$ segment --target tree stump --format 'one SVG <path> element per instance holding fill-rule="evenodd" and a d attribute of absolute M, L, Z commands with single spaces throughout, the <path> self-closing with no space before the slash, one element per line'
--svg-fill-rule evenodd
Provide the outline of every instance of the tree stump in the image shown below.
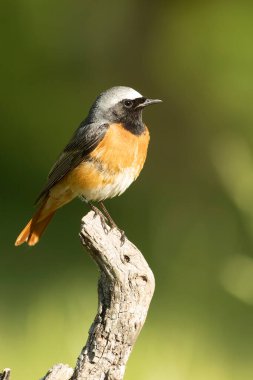
<path fill-rule="evenodd" d="M 98 312 L 90 329 L 88 339 L 77 360 L 76 366 L 74 370 L 67 365 L 60 364 L 54 365 L 42 379 L 46 380 L 122 380 L 124 375 L 126 364 L 135 342 L 144 324 L 155 287 L 154 277 L 152 272 L 140 251 L 126 238 L 122 246 L 120 238 L 120 232 L 107 226 L 108 232 L 102 227 L 100 218 L 91 211 L 82 220 L 80 236 L 82 245 L 87 248 L 90 255 L 97 264 L 100 271 L 100 277 L 98 283 Z M 0 376 L 0 380 L 9 380 L 10 370 L 6 369 Z"/>

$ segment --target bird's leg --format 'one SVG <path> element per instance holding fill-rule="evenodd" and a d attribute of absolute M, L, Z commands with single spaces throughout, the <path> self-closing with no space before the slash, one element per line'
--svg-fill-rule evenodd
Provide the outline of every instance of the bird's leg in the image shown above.
<path fill-rule="evenodd" d="M 91 208 L 94 212 L 95 213 L 94 217 L 98 215 L 100 216 L 101 224 L 105 233 L 108 234 L 109 231 L 108 230 L 106 223 L 107 219 L 105 215 L 104 215 L 100 209 L 95 206 L 90 202 L 88 202 Z"/>
<path fill-rule="evenodd" d="M 109 222 L 112 228 L 117 228 L 121 235 L 121 239 L 120 237 L 121 243 L 121 247 L 125 242 L 125 232 L 117 226 L 117 225 L 112 218 L 105 206 L 104 206 L 103 202 L 99 202 L 99 204 L 102 210 L 104 215 L 105 215 Z"/>

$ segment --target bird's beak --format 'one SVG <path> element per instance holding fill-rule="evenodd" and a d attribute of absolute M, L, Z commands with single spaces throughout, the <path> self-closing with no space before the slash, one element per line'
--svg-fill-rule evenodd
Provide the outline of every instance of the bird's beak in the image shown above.
<path fill-rule="evenodd" d="M 152 104 L 159 103 L 163 102 L 161 101 L 163 100 L 155 99 L 145 99 L 144 102 L 143 102 L 136 107 L 137 108 L 143 108 Z"/>

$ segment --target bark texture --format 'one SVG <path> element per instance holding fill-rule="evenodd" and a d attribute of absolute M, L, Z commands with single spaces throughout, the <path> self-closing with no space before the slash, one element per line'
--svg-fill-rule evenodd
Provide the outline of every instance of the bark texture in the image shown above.
<path fill-rule="evenodd" d="M 10 378 L 10 370 L 11 369 L 7 368 L 6 369 L 5 368 L 1 374 L 0 372 L 0 380 L 9 380 Z"/>
<path fill-rule="evenodd" d="M 108 228 L 107 234 L 103 229 L 100 218 L 91 211 L 82 219 L 80 236 L 82 245 L 87 248 L 89 253 L 100 269 L 100 276 L 98 284 L 98 312 L 90 329 L 88 339 L 78 358 L 74 371 L 68 365 L 56 364 L 41 380 L 119 380 L 123 379 L 126 364 L 135 342 L 145 321 L 155 285 L 154 276 L 147 263 L 139 250 L 127 239 L 122 246 L 119 231 Z M 9 370 L 0 375 L 0 380 L 9 380 Z"/>

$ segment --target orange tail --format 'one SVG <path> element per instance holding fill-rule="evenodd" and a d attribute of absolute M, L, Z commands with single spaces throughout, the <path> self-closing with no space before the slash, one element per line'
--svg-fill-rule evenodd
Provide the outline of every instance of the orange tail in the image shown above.
<path fill-rule="evenodd" d="M 16 239 L 15 246 L 18 246 L 26 242 L 31 246 L 35 245 L 39 240 L 45 229 L 52 218 L 56 211 L 57 207 L 51 207 L 56 205 L 51 205 L 50 209 L 47 204 L 49 199 L 47 198 L 42 204 L 28 223 Z"/>
<path fill-rule="evenodd" d="M 39 221 L 34 220 L 34 218 L 31 219 L 26 226 L 22 231 L 16 240 L 15 245 L 16 246 L 18 246 L 26 242 L 30 246 L 32 246 L 36 244 L 39 240 L 43 233 L 56 211 L 56 210 L 49 215 L 44 219 Z"/>
<path fill-rule="evenodd" d="M 26 242 L 30 246 L 35 245 L 39 240 L 44 231 L 58 208 L 71 201 L 75 196 L 75 194 L 71 192 L 66 192 L 66 188 L 60 186 L 54 193 L 54 198 L 49 195 L 40 202 L 40 206 L 26 226 L 19 235 L 16 240 L 15 245 L 18 246 Z"/>

